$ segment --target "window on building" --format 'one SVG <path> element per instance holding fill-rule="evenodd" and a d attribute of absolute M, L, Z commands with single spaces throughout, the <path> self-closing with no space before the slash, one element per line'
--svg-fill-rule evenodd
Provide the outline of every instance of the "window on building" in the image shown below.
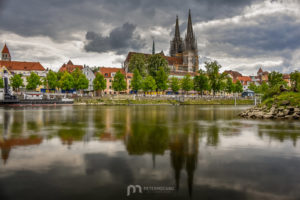
<path fill-rule="evenodd" d="M 105 73 L 106 78 L 108 75 L 108 73 Z"/>
<path fill-rule="evenodd" d="M 109 86 L 109 89 L 111 89 L 111 86 Z"/>

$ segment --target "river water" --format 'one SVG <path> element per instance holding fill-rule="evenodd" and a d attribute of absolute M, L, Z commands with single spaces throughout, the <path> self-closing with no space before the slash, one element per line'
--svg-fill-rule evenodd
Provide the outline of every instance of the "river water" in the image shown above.
<path fill-rule="evenodd" d="M 249 107 L 241 106 L 198 106 L 73 106 L 0 108 L 0 141 L 1 153 L 0 176 L 0 199 L 109 199 L 272 199 L 299 199 L 300 195 L 300 121 L 265 121 L 240 119 L 236 114 Z"/>

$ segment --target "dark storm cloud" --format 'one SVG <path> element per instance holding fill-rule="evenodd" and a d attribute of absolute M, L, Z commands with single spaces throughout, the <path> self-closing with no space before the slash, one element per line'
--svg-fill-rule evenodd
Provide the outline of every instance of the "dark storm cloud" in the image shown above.
<path fill-rule="evenodd" d="M 120 27 L 113 29 L 107 37 L 103 36 L 100 34 L 90 31 L 86 33 L 86 38 L 88 42 L 85 46 L 85 50 L 88 51 L 97 52 L 101 53 L 104 52 L 113 51 L 117 53 L 118 54 L 123 54 L 127 53 L 129 49 L 133 49 L 138 50 L 144 47 L 145 45 L 140 36 L 134 34 L 136 27 L 135 25 L 129 23 L 125 23 Z"/>
<path fill-rule="evenodd" d="M 208 54 L 208 51 L 214 52 L 225 53 L 228 55 L 238 57 L 254 57 L 262 55 L 276 55 L 287 56 L 290 52 L 300 48 L 299 32 L 300 34 L 300 24 L 296 17 L 277 13 L 272 15 L 262 17 L 258 16 L 250 19 L 243 19 L 243 23 L 229 23 L 221 24 L 216 27 L 207 28 L 200 33 L 211 42 L 204 51 Z"/>

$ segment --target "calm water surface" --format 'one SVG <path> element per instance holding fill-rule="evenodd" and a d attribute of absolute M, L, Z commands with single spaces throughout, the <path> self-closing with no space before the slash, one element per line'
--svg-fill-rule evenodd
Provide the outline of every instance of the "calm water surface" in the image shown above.
<path fill-rule="evenodd" d="M 123 199 L 286 199 L 300 199 L 300 193 L 300 122 L 244 120 L 237 117 L 237 114 L 248 107 L 215 106 L 62 106 L 60 107 L 38 107 L 0 108 L 0 143 L 1 153 L 0 176 L 0 199 Z M 127 185 L 140 185 L 143 193 L 137 191 L 127 196 Z"/>

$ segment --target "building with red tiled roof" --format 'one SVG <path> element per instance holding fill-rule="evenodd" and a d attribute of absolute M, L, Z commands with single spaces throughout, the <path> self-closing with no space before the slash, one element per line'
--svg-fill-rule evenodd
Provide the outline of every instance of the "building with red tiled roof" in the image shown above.
<path fill-rule="evenodd" d="M 240 81 L 243 86 L 243 89 L 246 90 L 248 89 L 248 87 L 252 81 L 252 80 L 250 76 L 240 76 L 238 77 L 237 77 L 236 81 L 234 81 L 235 83 L 238 79 Z"/>
<path fill-rule="evenodd" d="M 106 88 L 103 92 L 105 93 L 103 94 L 116 94 L 112 87 L 112 83 L 114 79 L 115 74 L 119 71 L 125 76 L 125 78 L 127 85 L 127 90 L 124 92 L 128 93 L 130 92 L 130 88 L 131 80 L 133 76 L 133 74 L 131 73 L 126 73 L 125 69 L 124 68 L 106 67 L 101 67 L 100 66 L 99 71 L 104 77 L 106 81 Z"/>
<path fill-rule="evenodd" d="M 13 73 L 15 73 L 19 74 L 18 71 L 35 71 L 33 72 L 41 71 L 45 71 L 45 68 L 38 62 L 33 62 L 15 61 L 0 61 L 0 65 L 3 66 L 4 66 L 10 71 Z"/>
<path fill-rule="evenodd" d="M 261 84 L 263 82 L 267 82 L 268 80 L 268 78 L 269 72 L 265 71 L 263 71 L 261 67 L 260 67 L 257 73 L 257 79 L 259 80 L 259 84 Z"/>
<path fill-rule="evenodd" d="M 15 61 L 11 61 L 10 51 L 9 50 L 6 44 L 5 44 L 2 51 L 2 59 L 0 62 L 0 67 L 4 69 L 4 68 L 8 70 L 9 72 L 9 76 L 13 76 L 15 74 L 21 74 L 22 76 L 23 82 L 26 87 L 27 82 L 26 77 L 27 77 L 33 72 L 40 76 L 41 77 L 45 77 L 47 72 L 47 71 L 39 62 L 35 62 Z"/>
<path fill-rule="evenodd" d="M 225 74 L 229 74 L 233 80 L 234 81 L 236 81 L 238 77 L 241 77 L 242 75 L 242 74 L 236 71 L 230 70 L 225 70 L 224 72 Z"/>
<path fill-rule="evenodd" d="M 83 66 L 81 65 L 74 65 L 72 61 L 70 59 L 65 65 L 65 63 L 60 67 L 59 72 L 63 72 L 67 71 L 67 72 L 71 73 L 77 68 L 80 70 L 84 69 L 83 68 Z"/>

